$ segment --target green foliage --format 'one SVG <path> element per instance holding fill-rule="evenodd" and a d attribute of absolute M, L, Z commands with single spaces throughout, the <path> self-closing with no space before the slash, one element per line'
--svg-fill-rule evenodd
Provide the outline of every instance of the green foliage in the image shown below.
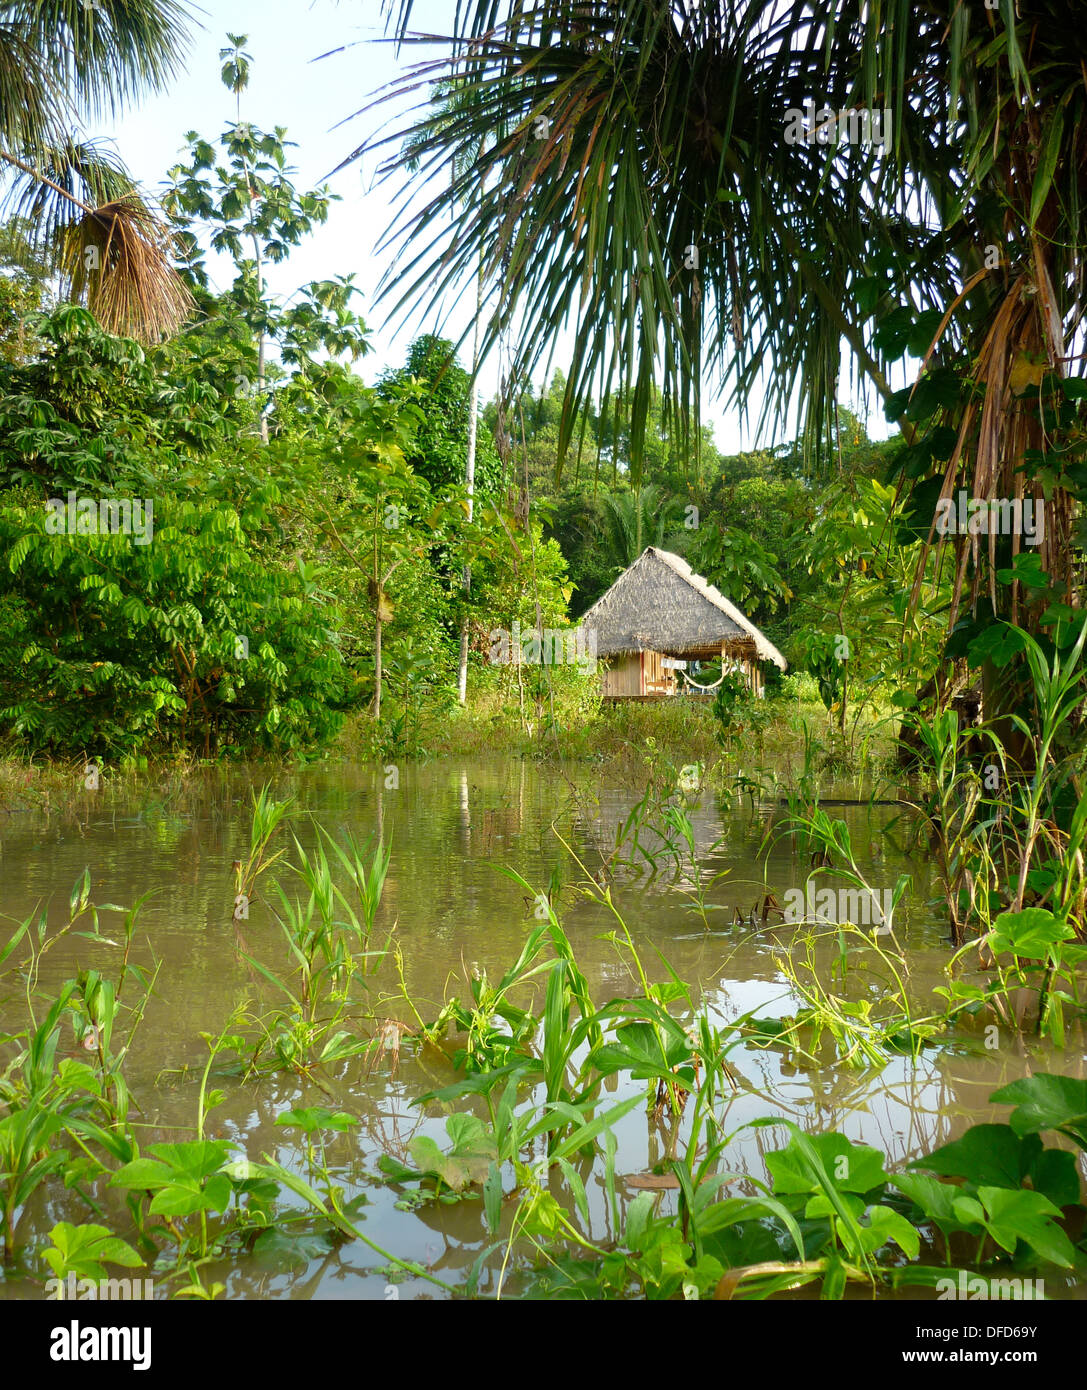
<path fill-rule="evenodd" d="M 677 528 L 681 515 L 679 501 L 674 498 L 666 498 L 659 486 L 649 483 L 636 491 L 610 493 L 603 496 L 604 531 L 601 539 L 614 577 L 631 566 L 649 545 L 664 549 L 668 534 Z"/>
<path fill-rule="evenodd" d="M 721 1198 L 721 1187 L 735 1177 L 719 1165 L 732 1137 L 721 1133 L 713 1101 L 728 1077 L 725 1055 L 736 1039 L 700 1017 L 686 1030 L 647 993 L 595 1008 L 586 992 L 563 990 L 571 963 L 562 927 L 549 911 L 549 922 L 536 928 L 502 987 L 524 982 L 542 970 L 548 974 L 541 1056 L 533 1053 L 528 1030 L 509 1038 L 497 1066 L 480 1072 L 463 1050 L 456 1062 L 465 1079 L 420 1098 L 419 1103 L 483 1097 L 490 1124 L 464 1112 L 447 1117 L 448 1152 L 427 1137 L 412 1142 L 413 1168 L 389 1154 L 378 1165 L 392 1185 L 422 1185 L 401 1201 L 410 1208 L 430 1199 L 453 1201 L 481 1191 L 489 1230 L 500 1224 L 501 1167 L 511 1165 L 520 1197 L 505 1244 L 507 1264 L 518 1246 L 536 1257 L 528 1290 L 542 1297 L 761 1298 L 817 1281 L 825 1298 L 840 1298 L 849 1281 L 877 1288 L 928 1285 L 958 1273 L 952 1262 L 952 1239 L 975 1241 L 974 1264 L 997 1275 L 1008 1258 L 1017 1270 L 1076 1264 L 1062 1209 L 1081 1205 L 1074 1155 L 1043 1147 L 1034 1130 L 1056 1126 L 1074 1134 L 1083 1109 L 1082 1083 L 1051 1077 L 1031 1078 L 993 1096 L 996 1101 L 1025 1101 L 1008 1125 L 977 1126 L 899 1174 L 887 1172 L 880 1153 L 834 1132 L 808 1135 L 789 1120 L 761 1119 L 753 1127 L 785 1126 L 789 1143 L 765 1157 L 772 1187 L 750 1178 L 755 1194 Z M 610 1123 L 586 1122 L 600 1084 L 617 1073 L 650 1083 L 649 1100 L 671 1094 L 678 1113 L 692 1111 L 682 1143 L 641 1186 L 678 1189 L 676 1212 L 660 1207 L 647 1190 L 619 1209 Z M 565 1161 L 574 1146 L 595 1160 L 620 1240 L 608 1248 L 593 1242 L 583 1172 Z M 531 1100 L 514 1109 L 518 1088 L 552 1069 L 549 1051 L 561 1059 L 563 1099 Z M 533 1136 L 550 1132 L 547 1163 L 528 1164 L 519 1157 Z M 557 955 L 550 967 L 537 956 L 548 937 Z M 600 1036 L 584 1055 L 578 1049 L 595 1028 Z M 626 934 L 636 973 L 644 974 Z M 552 1189 L 563 1181 L 567 1204 Z"/>
<path fill-rule="evenodd" d="M 718 735 L 722 742 L 727 744 L 743 736 L 753 723 L 759 722 L 759 715 L 766 712 L 751 691 L 748 682 L 742 674 L 733 670 L 725 670 L 713 696 L 713 712 L 718 728 Z M 700 681 L 703 674 L 713 675 L 712 667 L 709 673 L 700 673 Z"/>
<path fill-rule="evenodd" d="M 0 346 L 0 363 L 17 366 L 30 358 L 39 345 L 30 325 L 32 316 L 47 309 L 49 297 L 48 266 L 31 244 L 30 229 L 22 219 L 14 217 L 0 225 Z"/>
<path fill-rule="evenodd" d="M 379 1161 L 379 1166 L 388 1180 L 399 1184 L 418 1179 L 433 1183 L 433 1193 L 419 1193 L 425 1199 L 429 1195 L 440 1201 L 455 1200 L 463 1194 L 470 1183 L 483 1183 L 491 1169 L 497 1152 L 494 1140 L 479 1117 L 468 1114 L 453 1114 L 446 1119 L 445 1126 L 450 1143 L 449 1151 L 443 1151 L 430 1136 L 420 1135 L 410 1141 L 408 1148 L 414 1165 L 414 1170 L 386 1157 Z M 418 1200 L 409 1205 L 418 1206 Z"/>
<path fill-rule="evenodd" d="M 143 1257 L 126 1242 L 113 1235 L 107 1227 L 92 1223 L 75 1226 L 67 1222 L 59 1222 L 49 1234 L 54 1248 L 43 1251 L 43 1256 L 56 1278 L 64 1280 L 71 1274 L 80 1279 L 101 1280 L 106 1277 L 105 1264 L 112 1264 L 132 1268 L 143 1265 Z"/>
<path fill-rule="evenodd" d="M 167 204 L 185 243 L 188 268 L 203 311 L 192 330 L 150 351 L 102 331 L 87 311 L 68 304 L 30 321 L 37 353 L 0 368 L 0 515 L 0 724 L 27 748 L 110 757 L 184 748 L 204 753 L 300 752 L 331 739 L 345 711 L 374 690 L 368 586 L 381 592 L 394 568 L 406 593 L 431 595 L 412 609 L 414 633 L 428 635 L 435 685 L 442 679 L 434 612 L 445 604 L 425 561 L 437 521 L 425 484 L 402 461 L 414 427 L 423 417 L 407 389 L 379 398 L 333 358 L 359 356 L 367 347 L 364 327 L 353 311 L 351 277 L 313 282 L 284 307 L 266 297 L 260 265 L 286 256 L 327 214 L 327 196 L 297 193 L 288 175 L 284 137 L 236 124 L 221 137 L 222 155 L 194 135 L 190 164 L 177 166 Z M 42 502 L 71 494 L 94 509 L 141 500 L 144 529 L 59 535 Z M 213 294 L 204 269 L 202 235 L 235 259 L 237 278 L 227 294 Z M 241 35 L 225 53 L 228 84 L 240 94 L 249 73 Z M 275 385 L 273 412 L 255 386 Z M 275 343 L 280 362 L 266 362 L 266 343 Z"/>
<path fill-rule="evenodd" d="M 379 378 L 378 391 L 388 399 L 395 399 L 398 389 L 409 382 L 417 383 L 422 420 L 405 460 L 436 494 L 464 485 L 469 426 L 470 376 L 456 361 L 454 345 L 450 341 L 426 334 L 411 343 L 405 368 L 387 371 Z M 502 468 L 491 432 L 484 426 L 477 433 L 475 469 L 475 492 L 483 499 L 498 496 L 503 488 Z"/>
<path fill-rule="evenodd" d="M 1040 1073 L 1010 1084 L 994 1094 L 992 1099 L 1000 1103 L 1017 1105 L 1008 1122 L 1016 1135 L 1029 1136 L 1051 1129 L 1067 1135 L 1082 1149 L 1087 1149 L 1087 1083 L 1081 1079 Z"/>
<path fill-rule="evenodd" d="M 736 1136 L 723 1128 L 736 1080 L 727 1058 L 751 1033 L 748 1015 L 722 1027 L 693 1005 L 691 989 L 674 975 L 652 983 L 608 890 L 586 877 L 585 888 L 615 915 L 610 940 L 636 981 L 633 992 L 596 1005 L 551 900 L 495 991 L 479 976 L 471 1008 L 418 1028 L 418 1043 L 435 1043 L 449 1025 L 476 1031 L 479 1048 L 465 1048 L 453 1059 L 455 1079 L 417 1102 L 474 1105 L 444 1115 L 445 1141 L 419 1133 L 377 1162 L 401 1209 L 460 1202 L 490 1236 L 466 1285 L 457 1288 L 375 1244 L 361 1228 L 366 1194 L 345 1201 L 342 1183 L 356 1158 L 333 1159 L 335 1139 L 358 1129 L 358 1116 L 332 1105 L 298 1104 L 275 1117 L 281 1131 L 298 1133 L 306 1165 L 235 1156 L 233 1142 L 205 1136 L 207 1116 L 225 1097 L 208 1082 L 231 1075 L 229 1057 L 251 1055 L 253 1071 L 277 1016 L 238 1010 L 207 1043 L 193 1136 L 139 1147 L 121 1095 L 123 1046 L 114 1056 L 112 1005 L 125 986 L 92 970 L 67 983 L 0 1072 L 0 1199 L 8 1264 L 17 1256 L 15 1218 L 34 1194 L 64 1181 L 101 1217 L 103 1192 L 126 1193 L 129 1227 L 119 1235 L 106 1224 L 55 1223 L 40 1259 L 57 1276 L 101 1277 L 107 1263 L 136 1268 L 150 1259 L 178 1297 L 214 1297 L 224 1286 L 204 1280 L 206 1266 L 251 1257 L 283 1269 L 300 1269 L 346 1240 L 362 1241 L 401 1273 L 471 1295 L 485 1262 L 498 1253 L 495 1293 L 501 1297 L 508 1271 L 528 1294 L 560 1298 L 761 1299 L 811 1284 L 834 1300 L 852 1283 L 875 1294 L 954 1281 L 965 1263 L 998 1282 L 1006 1270 L 1076 1270 L 1082 1202 L 1074 1154 L 1042 1145 L 1041 1132 L 1053 1129 L 1086 1146 L 1087 1089 L 1081 1080 L 1041 1074 L 1019 1080 L 990 1098 L 1014 1107 L 1008 1124 L 979 1124 L 896 1174 L 878 1151 L 834 1131 L 808 1135 L 788 1119 L 758 1119 L 742 1128 L 785 1127 L 786 1143 L 765 1149 L 769 1184 L 750 1174 L 743 1190 L 726 1164 Z M 321 959 L 333 968 L 310 970 L 306 1017 L 328 1029 L 359 977 L 360 947 L 377 913 L 387 856 L 379 851 L 372 865 L 323 834 L 330 856 L 293 847 L 288 860 L 304 890 L 285 922 L 320 916 L 331 951 L 307 952 L 303 931 L 288 932 L 294 959 Z M 631 1179 L 638 1195 L 620 1195 L 616 1127 L 638 1104 L 674 1118 L 674 1135 L 657 1171 Z M 0 952 L 0 970 L 16 962 L 32 999 L 42 954 L 55 942 L 43 915 L 20 925 Z M 271 866 L 270 846 L 289 809 L 263 795 L 255 801 L 249 874 Z M 94 1039 L 86 1063 L 56 1057 L 64 1015 Z M 97 924 L 87 876 L 73 888 L 65 934 L 84 916 Z M 299 1068 L 313 1080 L 322 1064 L 338 1075 L 358 1046 L 308 1056 Z M 594 1235 L 591 1176 L 617 1237 L 604 1245 Z M 507 1005 L 537 979 L 545 983 L 542 1009 Z M 827 820 L 823 838 L 851 863 L 848 832 Z M 482 1049 L 499 1019 L 514 1025 L 484 1063 Z M 625 1076 L 636 1090 L 610 1106 L 600 1100 Z M 289 987 L 264 966 L 262 976 L 279 992 Z M 674 1190 L 675 1205 L 659 1203 L 653 1189 Z M 687 1020 L 669 1011 L 681 1001 Z"/>
<path fill-rule="evenodd" d="M 753 613 L 759 609 L 769 614 L 793 596 L 777 569 L 777 558 L 750 535 L 732 525 L 724 526 L 710 520 L 699 528 L 696 540 L 687 557 L 692 567 L 746 613 Z"/>
<path fill-rule="evenodd" d="M 214 501 L 215 483 L 200 502 L 162 493 L 153 499 L 155 536 L 149 545 L 123 534 L 45 535 L 42 504 L 0 505 L 0 611 L 7 615 L 0 693 L 0 723 L 30 746 L 64 754 L 86 752 L 112 757 L 139 752 L 151 744 L 185 746 L 203 751 L 303 748 L 328 738 L 335 730 L 348 690 L 331 623 L 320 607 L 321 573 L 315 565 L 273 570 L 250 543 L 235 507 Z"/>

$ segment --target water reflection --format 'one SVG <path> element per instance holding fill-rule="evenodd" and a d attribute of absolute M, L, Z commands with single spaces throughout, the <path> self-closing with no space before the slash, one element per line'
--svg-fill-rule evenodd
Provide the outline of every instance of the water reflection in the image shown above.
<path fill-rule="evenodd" d="M 393 780 L 382 766 L 322 766 L 274 776 L 273 795 L 297 797 L 296 835 L 305 847 L 315 843 L 317 825 L 390 844 L 392 859 L 377 929 L 402 945 L 406 988 L 424 1017 L 434 1017 L 450 989 L 466 997 L 465 972 L 480 968 L 496 981 L 513 961 L 533 923 L 533 898 L 497 869 L 511 867 L 539 892 L 561 884 L 560 916 L 595 999 L 602 1002 L 634 988 L 629 961 L 603 936 L 615 923 L 599 902 L 577 888 L 584 869 L 608 882 L 651 976 L 666 979 L 668 966 L 692 985 L 692 1002 L 722 1028 L 747 1011 L 787 1012 L 791 996 L 779 962 L 792 934 L 781 922 L 750 921 L 758 895 L 803 885 L 810 865 L 786 842 L 759 856 L 781 806 L 751 798 L 728 807 L 706 794 L 689 806 L 708 909 L 704 918 L 691 901 L 692 880 L 606 867 L 636 793 L 594 772 L 572 777 L 520 760 L 482 759 L 399 767 Z M 248 953 L 283 964 L 283 944 L 263 889 L 252 903 L 240 942 L 233 917 L 235 861 L 248 853 L 252 773 L 234 770 L 181 781 L 151 795 L 77 791 L 61 810 L 0 814 L 0 912 L 19 920 L 44 903 L 53 927 L 61 923 L 72 883 L 89 867 L 95 901 L 128 905 L 149 890 L 133 960 L 161 963 L 160 982 L 130 1056 L 127 1076 L 143 1110 L 141 1144 L 191 1136 L 199 1074 L 207 1055 L 200 1031 L 218 1031 L 237 1007 L 260 1005 L 266 987 L 243 958 Z M 802 1063 L 773 1048 L 733 1052 L 737 1088 L 721 1097 L 716 1120 L 730 1142 L 727 1164 L 739 1175 L 727 1191 L 755 1191 L 748 1175 L 766 1178 L 765 1154 L 787 1142 L 784 1130 L 742 1128 L 767 1114 L 786 1117 L 808 1130 L 834 1130 L 879 1149 L 891 1165 L 903 1164 L 1002 1112 L 987 1101 L 992 1090 L 1040 1067 L 1026 1047 L 1010 1040 L 997 1052 L 928 1049 L 918 1060 L 896 1058 L 878 1072 Z M 208 1136 L 230 1140 L 253 1159 L 265 1153 L 301 1172 L 305 1147 L 275 1119 L 292 1106 L 328 1103 L 359 1117 L 359 1127 L 328 1144 L 347 1198 L 366 1193 L 365 1228 L 373 1239 L 443 1275 L 461 1279 L 482 1248 L 479 1202 L 398 1211 L 396 1193 L 375 1180 L 376 1160 L 386 1152 L 408 1162 L 410 1141 L 422 1133 L 445 1142 L 442 1107 L 412 1105 L 412 1098 L 454 1079 L 448 1063 L 432 1050 L 413 1056 L 406 1042 L 394 1074 L 393 1057 L 354 1059 L 327 1082 L 332 1098 L 287 1073 L 243 1085 L 225 1075 L 214 1080 L 227 1099 L 210 1117 Z M 942 915 L 923 905 L 934 891 L 927 862 L 907 862 L 895 808 L 834 808 L 850 825 L 860 868 L 876 886 L 893 885 L 900 871 L 913 872 L 916 892 L 896 923 L 911 955 L 910 993 L 929 1009 L 948 957 Z M 252 1259 L 208 1271 L 236 1297 L 387 1297 L 392 1277 L 365 1245 L 333 1247 Z M 617 1124 L 620 1173 L 642 1175 L 682 1140 L 687 1119 L 655 1121 L 639 1106 Z M 49 990 L 100 956 L 103 947 L 72 937 L 47 958 L 40 983 Z M 52 1193 L 23 1212 L 23 1229 L 46 1230 L 56 1220 L 86 1217 L 74 1194 Z M 368 1037 L 383 1019 L 413 1023 L 386 971 L 374 981 L 375 1019 L 356 1023 Z M 598 1173 L 584 1167 L 595 1238 L 613 1240 L 612 1214 Z M 433 1288 L 412 1280 L 391 1285 L 399 1298 L 434 1296 Z M 1070 1049 L 1053 1069 L 1083 1075 L 1084 1056 Z M 608 1078 L 603 1097 L 610 1104 L 630 1093 L 629 1082 Z M 8 1284 L 0 1297 L 41 1296 L 32 1285 Z M 855 988 L 879 989 L 858 976 Z"/>

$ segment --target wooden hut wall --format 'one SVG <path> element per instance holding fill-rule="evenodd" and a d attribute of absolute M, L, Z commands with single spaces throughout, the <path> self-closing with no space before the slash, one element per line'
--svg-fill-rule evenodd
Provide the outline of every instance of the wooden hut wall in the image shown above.
<path fill-rule="evenodd" d="M 677 682 L 674 670 L 663 666 L 663 654 L 652 650 L 620 654 L 601 662 L 602 676 L 601 693 L 604 698 L 645 698 L 664 697 L 677 694 Z M 750 651 L 733 652 L 731 656 L 725 653 L 726 666 L 743 673 L 743 678 L 753 694 L 760 697 L 764 694 L 765 680 L 762 665 L 757 655 Z M 702 654 L 701 660 L 714 660 L 714 653 Z"/>
<path fill-rule="evenodd" d="M 676 694 L 676 679 L 673 671 L 663 666 L 663 654 L 653 651 L 623 654 L 609 659 L 603 670 L 601 693 L 606 698 L 650 698 Z"/>
<path fill-rule="evenodd" d="M 603 668 L 602 694 L 606 697 L 638 696 L 642 694 L 642 670 L 640 653 L 625 653 L 609 659 Z"/>

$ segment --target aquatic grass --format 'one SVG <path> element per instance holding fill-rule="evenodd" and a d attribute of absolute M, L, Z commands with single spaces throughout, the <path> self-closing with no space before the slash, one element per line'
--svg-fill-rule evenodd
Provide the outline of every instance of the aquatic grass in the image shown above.
<path fill-rule="evenodd" d="M 1000 797 L 992 795 L 1002 782 L 1006 787 L 1012 769 L 1006 749 L 993 726 L 960 727 L 957 713 L 952 709 L 936 713 L 930 721 L 915 711 L 909 721 L 926 756 L 927 790 L 919 801 L 905 801 L 918 813 L 918 825 L 927 835 L 927 851 L 933 855 L 951 919 L 951 944 L 957 948 L 965 941 L 968 926 L 980 922 L 984 930 L 1008 865 L 1001 862 L 1003 841 L 1001 832 L 1007 821 Z M 980 744 L 982 769 L 976 766 Z"/>
<path fill-rule="evenodd" d="M 1044 830 L 1043 806 L 1053 805 L 1064 784 L 1072 778 L 1074 765 L 1070 757 L 1056 759 L 1054 746 L 1083 706 L 1083 673 L 1079 668 L 1087 635 L 1087 622 L 1085 618 L 1069 651 L 1062 655 L 1062 624 L 1057 624 L 1052 652 L 1049 657 L 1030 634 L 1016 629 L 1031 676 L 1034 711 L 1030 724 L 1018 714 L 1011 715 L 1011 721 L 1030 743 L 1033 769 L 1030 779 L 1017 785 L 1018 809 L 1023 828 L 1020 842 L 1018 876 L 1011 908 L 1017 912 L 1022 909 L 1035 848 Z"/>
<path fill-rule="evenodd" d="M 818 860 L 809 877 L 830 874 L 842 877 L 865 895 L 877 924 L 877 933 L 888 936 L 894 944 L 904 973 L 909 974 L 908 966 L 894 931 L 894 914 L 911 885 L 910 875 L 900 874 L 891 893 L 889 908 L 881 904 L 880 897 L 857 864 L 849 829 L 845 821 L 832 818 L 822 808 L 816 808 L 810 815 L 789 817 L 779 829 L 777 834 L 801 832 L 808 844 L 814 847 L 814 857 Z M 840 957 L 843 970 L 846 964 L 844 950 Z"/>
<path fill-rule="evenodd" d="M 270 787 L 266 784 L 253 794 L 253 801 L 248 853 L 246 859 L 234 861 L 235 889 L 233 920 L 237 922 L 248 917 L 248 909 L 255 900 L 255 888 L 258 880 L 287 852 L 284 846 L 269 854 L 270 844 L 282 822 L 290 819 L 295 800 L 293 796 L 277 802 L 270 796 Z"/>
<path fill-rule="evenodd" d="M 774 961 L 801 1007 L 793 1014 L 782 1019 L 753 1018 L 750 1035 L 764 1045 L 774 1043 L 791 1047 L 799 1056 L 817 1064 L 822 1034 L 827 1033 L 836 1044 L 835 1061 L 838 1066 L 883 1068 L 893 1055 L 907 1053 L 918 1058 L 923 1047 L 947 1028 L 946 1015 L 915 1016 L 909 998 L 902 956 L 882 948 L 865 930 L 844 923 L 821 930 L 809 928 L 801 931 L 789 950 L 776 953 Z M 847 954 L 855 971 L 876 971 L 880 990 L 878 1004 L 867 998 L 849 1000 L 834 992 L 832 969 L 830 983 L 824 983 L 826 964 L 821 948 L 832 943 L 839 948 L 839 969 Z M 800 1045 L 801 1036 L 811 1040 L 806 1048 Z"/>
<path fill-rule="evenodd" d="M 317 1073 L 371 1050 L 378 1038 L 361 1037 L 347 1024 L 375 1016 L 371 1001 L 356 999 L 352 986 L 358 980 L 367 992 L 369 979 L 387 957 L 392 946 L 392 931 L 377 950 L 371 944 L 390 863 L 391 847 L 380 840 L 373 847 L 361 846 L 347 833 L 342 844 L 318 824 L 316 843 L 308 852 L 295 834 L 291 858 L 285 845 L 270 853 L 271 840 L 288 817 L 291 801 L 272 802 L 265 787 L 254 797 L 249 862 L 235 865 L 239 885 L 252 885 L 277 862 L 300 881 L 306 895 L 292 898 L 275 876 L 269 882 L 269 907 L 286 946 L 289 970 L 284 975 L 249 950 L 239 952 L 254 972 L 288 1000 L 289 1009 L 275 1009 L 252 1019 L 259 1033 L 247 1066 L 248 1075 L 277 1067 L 293 1071 L 328 1091 Z"/>
<path fill-rule="evenodd" d="M 612 892 L 586 878 L 586 890 L 611 907 L 611 938 L 631 972 L 631 991 L 597 1004 L 554 903 L 534 922 L 509 969 L 473 1001 L 494 1024 L 506 1007 L 526 1020 L 488 1067 L 460 1064 L 454 1080 L 415 1101 L 445 1106 L 447 1141 L 412 1141 L 412 1165 L 386 1166 L 385 1177 L 411 1202 L 461 1203 L 464 1221 L 479 1213 L 482 1248 L 467 1282 L 445 1281 L 366 1235 L 364 1192 L 347 1195 L 344 1167 L 334 1164 L 329 1136 L 358 1128 L 352 1106 L 298 1104 L 276 1117 L 281 1129 L 301 1133 L 300 1172 L 265 1153 L 253 1161 L 228 1140 L 209 1137 L 208 1118 L 227 1096 L 215 1083 L 224 1060 L 253 1048 L 254 1015 L 245 1003 L 211 1033 L 195 1094 L 192 1138 L 138 1148 L 126 1117 L 126 1091 L 106 1086 L 110 1066 L 120 1075 L 130 1053 L 118 1030 L 139 1011 L 129 991 L 153 983 L 153 970 L 132 962 L 133 911 L 122 943 L 88 932 L 93 950 L 123 950 L 118 980 L 90 967 L 52 1000 L 2 1075 L 0 1143 L 11 1143 L 0 1172 L 21 1171 L 18 1191 L 0 1179 L 5 1246 L 19 1255 L 14 1218 L 38 1192 L 60 1191 L 62 1165 L 82 1164 L 76 1196 L 92 1182 L 126 1195 L 133 1230 L 97 1229 L 153 1260 L 177 1297 L 206 1300 L 226 1292 L 210 1266 L 242 1267 L 254 1251 L 301 1264 L 346 1242 L 361 1242 L 385 1263 L 454 1297 L 473 1296 L 490 1270 L 494 1293 L 609 1298 L 762 1298 L 814 1284 L 825 1298 L 841 1298 L 851 1282 L 878 1294 L 915 1283 L 929 1288 L 952 1268 L 951 1240 L 969 1243 L 973 1262 L 991 1276 L 1003 1267 L 1073 1269 L 1069 1231 L 1082 1213 L 1073 1155 L 1042 1148 L 1038 1134 L 1049 1128 L 1083 1141 L 1084 1082 L 1052 1077 L 1031 1077 L 993 1098 L 1016 1106 L 1008 1126 L 978 1126 L 901 1174 L 888 1173 L 879 1153 L 838 1134 L 809 1135 L 778 1116 L 729 1129 L 728 1111 L 744 1082 L 733 1060 L 754 1038 L 750 1014 L 721 1024 L 693 1007 L 691 987 L 670 969 L 656 982 Z M 327 1025 L 360 972 L 334 966 L 362 940 L 328 878 L 350 899 L 360 931 L 376 920 L 381 894 L 355 909 L 357 884 L 337 855 L 312 851 L 298 880 L 314 901 L 313 926 L 331 913 L 330 942 L 314 950 L 310 1000 L 314 1025 Z M 660 1190 L 621 1196 L 616 1166 L 618 1126 L 639 1107 L 667 1128 Z M 733 1146 L 740 1132 L 785 1124 L 788 1142 L 767 1154 L 768 1179 L 734 1170 Z M 853 928 L 860 950 L 851 955 L 850 970 L 881 969 L 892 1001 L 907 988 L 896 954 Z M 32 917 L 4 958 L 10 969 L 30 968 L 38 945 Z M 85 1061 L 59 1057 L 58 1039 L 67 1019 L 93 1043 Z M 949 1215 L 942 1270 L 926 1262 L 931 1226 Z M 1041 919 L 999 924 L 1021 947 L 1046 934 Z M 611 1236 L 601 1237 L 589 1197 L 594 1180 L 601 1185 Z M 78 883 L 69 910 L 89 922 L 96 909 Z M 1016 1164 L 993 1170 L 994 1146 L 1017 1154 Z M 369 885 L 383 880 L 384 853 L 376 871 L 362 859 Z M 912 1033 L 934 1021 L 906 1015 Z M 484 1108 L 484 1119 L 463 1109 L 465 1101 Z"/>

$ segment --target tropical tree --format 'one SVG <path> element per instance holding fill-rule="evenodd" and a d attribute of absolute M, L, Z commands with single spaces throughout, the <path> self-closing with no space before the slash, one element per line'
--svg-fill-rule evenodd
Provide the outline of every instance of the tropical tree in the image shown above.
<path fill-rule="evenodd" d="M 668 498 L 656 484 L 646 484 L 636 491 L 609 493 L 604 496 L 604 529 L 601 540 L 616 575 L 629 567 L 643 552 L 647 546 L 663 547 L 666 536 L 679 525 L 682 514 L 681 504 L 675 498 Z"/>
<path fill-rule="evenodd" d="M 0 363 L 13 364 L 25 361 L 32 355 L 35 342 L 28 325 L 29 316 L 47 307 L 50 297 L 48 265 L 42 256 L 35 252 L 31 244 L 31 230 L 17 218 L 0 225 Z"/>
<path fill-rule="evenodd" d="M 72 133 L 84 118 L 119 112 L 145 93 L 162 90 L 177 70 L 186 46 L 187 7 L 176 0 L 6 0 L 0 6 L 0 160 L 12 175 L 4 202 L 32 226 L 38 245 L 48 248 L 54 267 L 65 275 L 74 298 L 83 297 L 106 328 L 153 341 L 172 332 L 190 311 L 191 302 L 172 266 L 173 243 L 165 224 L 142 197 L 114 154 Z"/>
<path fill-rule="evenodd" d="M 351 618 L 335 595 L 328 547 L 305 563 L 285 543 L 280 521 L 287 487 L 270 478 L 263 458 L 246 463 L 245 440 L 234 439 L 233 395 L 190 390 L 175 360 L 167 378 L 133 340 L 108 336 L 87 309 L 66 303 L 34 324 L 41 346 L 35 362 L 0 369 L 0 735 L 13 735 L 24 747 L 69 756 L 82 752 L 113 757 L 172 746 L 208 753 L 300 749 L 332 736 L 351 700 L 353 684 L 338 637 Z"/>
<path fill-rule="evenodd" d="M 251 399 L 262 444 L 270 440 L 270 405 L 285 374 L 281 365 L 268 357 L 274 347 L 284 367 L 297 367 L 305 380 L 319 376 L 318 355 L 355 361 L 369 350 L 365 326 L 353 307 L 359 293 L 352 274 L 308 283 L 282 302 L 268 294 L 264 266 L 284 263 L 300 243 L 327 220 L 334 197 L 325 185 L 307 191 L 295 187 L 287 155 L 292 145 L 283 126 L 267 131 L 241 119 L 240 97 L 248 86 L 251 64 L 244 35 L 229 34 L 230 46 L 220 50 L 222 82 L 236 97 L 236 116 L 214 144 L 195 131 L 187 131 L 188 159 L 171 168 L 163 205 L 171 220 L 183 273 L 200 315 L 185 336 L 201 340 L 236 395 Z M 230 256 L 235 275 L 229 290 L 220 294 L 213 291 L 206 263 L 209 250 Z M 232 348 L 232 359 L 223 361 L 223 347 Z"/>
<path fill-rule="evenodd" d="M 944 543 L 957 567 L 949 624 L 960 620 L 963 593 L 977 622 L 1003 616 L 1040 630 L 1056 599 L 1073 602 L 1079 582 L 1073 529 L 1083 435 L 1079 385 L 1065 380 L 1084 338 L 1083 209 L 1087 139 L 1084 36 L 1071 0 L 999 0 L 997 8 L 944 1 L 730 0 L 695 6 L 672 0 L 479 0 L 458 7 L 451 64 L 476 82 L 480 97 L 443 132 L 447 155 L 478 148 L 484 125 L 513 131 L 398 228 L 409 241 L 432 240 L 445 285 L 471 272 L 482 255 L 501 292 L 482 350 L 516 321 L 515 368 L 528 371 L 550 348 L 559 325 L 577 318 L 560 443 L 572 438 L 576 406 L 602 381 L 629 400 L 635 483 L 656 375 L 680 430 L 708 370 L 743 408 L 761 383 L 765 418 L 784 418 L 798 401 L 811 457 L 832 444 L 839 382 L 847 364 L 888 403 L 907 440 L 898 480 L 917 498 L 916 527 L 931 542 L 936 503 L 964 482 L 978 498 L 1045 497 L 1047 531 L 1037 553 L 1048 584 L 1026 585 L 1017 547 L 957 535 Z M 913 396 L 892 390 L 890 366 L 906 352 L 924 360 L 924 374 Z M 425 292 L 431 257 L 413 280 L 396 270 L 399 302 Z M 391 24 L 406 38 L 413 0 L 385 0 Z M 460 199 L 466 183 L 484 191 L 471 202 Z M 922 554 L 913 601 L 928 567 Z M 440 226 L 452 214 L 448 243 Z"/>

